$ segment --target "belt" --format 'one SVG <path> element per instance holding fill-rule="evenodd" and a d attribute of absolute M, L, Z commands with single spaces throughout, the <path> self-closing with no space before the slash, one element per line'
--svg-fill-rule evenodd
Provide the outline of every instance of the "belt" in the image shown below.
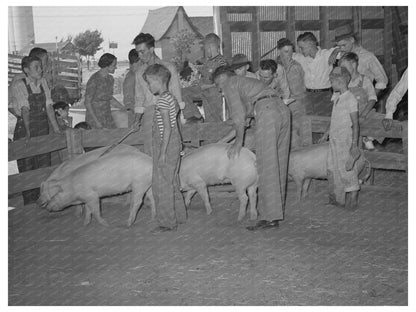
<path fill-rule="evenodd" d="M 322 92 L 331 91 L 331 88 L 327 88 L 323 89 L 307 89 L 306 88 L 307 92 L 316 93 Z"/>
<path fill-rule="evenodd" d="M 276 98 L 280 96 L 275 94 L 272 94 L 268 95 L 262 96 L 257 99 L 253 102 L 253 107 L 254 107 L 256 103 L 264 99 L 272 98 Z"/>

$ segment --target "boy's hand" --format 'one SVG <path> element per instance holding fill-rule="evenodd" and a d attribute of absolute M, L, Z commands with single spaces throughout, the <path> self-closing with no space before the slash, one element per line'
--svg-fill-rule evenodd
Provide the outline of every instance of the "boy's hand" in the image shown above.
<path fill-rule="evenodd" d="M 392 126 L 393 120 L 388 118 L 384 118 L 382 121 L 382 124 L 385 130 L 385 131 L 389 131 L 390 130 Z"/>
<path fill-rule="evenodd" d="M 350 155 L 354 158 L 352 159 L 357 160 L 360 156 L 361 153 L 358 147 L 358 146 L 353 145 L 355 146 L 351 146 L 350 151 Z"/>
<path fill-rule="evenodd" d="M 328 59 L 328 64 L 331 65 L 335 64 L 336 58 L 337 60 L 337 56 L 340 51 L 339 47 L 338 49 L 337 47 L 331 54 Z"/>

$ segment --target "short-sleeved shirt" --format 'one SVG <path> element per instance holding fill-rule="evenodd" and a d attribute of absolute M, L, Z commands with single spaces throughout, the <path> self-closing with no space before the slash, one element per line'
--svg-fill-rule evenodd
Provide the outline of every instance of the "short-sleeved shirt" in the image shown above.
<path fill-rule="evenodd" d="M 162 115 L 161 116 L 160 110 L 164 109 L 169 111 L 169 118 L 171 127 L 172 129 L 175 125 L 177 121 L 177 115 L 178 111 L 177 109 L 178 107 L 176 99 L 168 92 L 165 92 L 161 94 L 157 100 L 155 108 L 155 116 L 161 137 L 163 137 L 164 131 L 164 127 Z"/>
<path fill-rule="evenodd" d="M 146 82 L 143 77 L 143 74 L 149 65 L 142 63 L 136 71 L 135 74 L 136 81 L 135 86 L 135 100 L 134 109 L 135 113 L 143 114 L 146 108 L 156 104 L 158 97 L 152 94 Z M 174 65 L 168 62 L 161 60 L 159 57 L 155 56 L 155 64 L 159 64 L 165 66 L 170 72 L 171 76 L 168 87 L 169 87 L 169 91 L 173 94 L 178 101 L 182 101 L 181 93 L 181 89 L 179 80 L 179 76 L 176 69 Z"/>
<path fill-rule="evenodd" d="M 304 78 L 305 74 L 303 69 L 301 65 L 296 61 L 292 59 L 291 60 L 287 66 L 284 66 L 285 71 L 289 89 L 290 91 L 290 98 L 294 98 L 296 99 L 304 97 L 305 95 L 306 90 Z"/>
<path fill-rule="evenodd" d="M 408 70 L 406 69 L 401 78 L 392 91 L 389 96 L 386 103 L 386 118 L 391 119 L 393 118 L 393 115 L 396 110 L 398 104 L 401 100 L 407 91 L 408 89 Z"/>
<path fill-rule="evenodd" d="M 253 102 L 262 96 L 269 95 L 277 95 L 276 91 L 267 87 L 260 81 L 255 79 L 237 76 L 232 76 L 227 81 L 222 92 L 225 98 L 230 114 L 230 118 L 235 125 L 245 124 L 246 117 L 252 117 L 254 113 L 253 110 Z M 276 98 L 276 101 L 281 101 L 280 98 Z"/>
<path fill-rule="evenodd" d="M 356 53 L 359 59 L 358 67 L 357 69 L 359 73 L 368 77 L 369 77 L 371 82 L 376 81 L 375 88 L 380 89 L 385 89 L 388 83 L 388 78 L 383 67 L 377 58 L 373 53 L 368 51 L 360 46 L 356 46 L 352 51 L 352 52 Z"/>
<path fill-rule="evenodd" d="M 349 91 L 347 91 L 339 95 L 339 93 L 333 98 L 334 104 L 332 111 L 329 135 L 330 139 L 343 141 L 347 138 L 352 137 L 352 122 L 350 116 L 351 113 L 358 112 L 358 103 L 354 95 Z"/>
<path fill-rule="evenodd" d="M 329 75 L 333 67 L 333 66 L 328 64 L 329 57 L 336 48 L 326 49 L 321 49 L 319 46 L 315 58 L 310 57 L 306 57 L 299 53 L 293 53 L 293 59 L 299 63 L 302 67 L 304 71 L 305 75 L 305 84 L 306 88 L 311 89 L 323 89 L 330 88 L 331 84 L 329 79 Z"/>
<path fill-rule="evenodd" d="M 207 60 L 206 61 L 203 65 L 201 69 L 201 82 L 205 84 L 211 84 L 213 83 L 212 79 L 212 75 L 213 73 L 218 67 L 227 65 L 227 62 L 223 55 L 219 54 L 218 55 L 214 57 Z"/>
<path fill-rule="evenodd" d="M 48 87 L 46 79 L 42 78 L 35 83 L 35 81 L 27 77 L 25 78 L 19 79 L 12 82 L 11 89 L 11 95 L 12 105 L 17 115 L 21 117 L 21 111 L 22 107 L 26 107 L 30 110 L 29 100 L 28 102 L 28 97 L 27 84 L 31 89 L 34 94 L 41 93 L 41 86 L 45 93 L 46 101 L 46 105 L 52 105 L 51 93 Z"/>
<path fill-rule="evenodd" d="M 359 75 L 356 79 L 350 81 L 348 87 L 351 88 L 360 86 L 364 89 L 368 97 L 368 101 L 373 100 L 377 101 L 377 96 L 373 85 L 371 81 L 368 77 L 363 75 Z"/>

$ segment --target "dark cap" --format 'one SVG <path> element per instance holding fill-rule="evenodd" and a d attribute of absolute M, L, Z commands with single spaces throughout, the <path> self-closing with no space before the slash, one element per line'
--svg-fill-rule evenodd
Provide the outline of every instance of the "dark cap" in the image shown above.
<path fill-rule="evenodd" d="M 210 33 L 208 34 L 207 34 L 202 42 L 202 43 L 206 44 L 210 43 L 214 43 L 218 45 L 220 45 L 220 38 L 214 33 Z"/>
<path fill-rule="evenodd" d="M 250 62 L 245 54 L 237 54 L 232 57 L 231 67 L 234 69 L 232 70 L 234 70 L 239 68 L 245 65 L 251 64 L 250 63 Z"/>
<path fill-rule="evenodd" d="M 335 29 L 335 36 L 334 41 L 337 42 L 344 39 L 348 38 L 353 37 L 357 34 L 354 33 L 353 27 L 352 29 L 351 25 L 344 25 Z"/>

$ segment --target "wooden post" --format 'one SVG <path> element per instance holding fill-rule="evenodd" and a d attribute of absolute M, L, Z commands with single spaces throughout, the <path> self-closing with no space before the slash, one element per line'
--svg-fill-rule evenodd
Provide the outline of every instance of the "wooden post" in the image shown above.
<path fill-rule="evenodd" d="M 82 71 L 80 55 L 79 53 L 76 54 L 77 58 L 77 62 L 78 76 L 78 90 L 77 95 L 78 93 L 78 99 L 75 100 L 77 100 L 81 99 L 82 93 L 81 95 L 82 85 Z"/>
<path fill-rule="evenodd" d="M 286 7 L 286 22 L 287 20 L 286 29 L 286 38 L 288 38 L 296 47 L 296 44 L 295 39 L 296 41 L 295 34 L 295 7 L 291 6 L 287 6 L 289 7 Z"/>
<path fill-rule="evenodd" d="M 328 11 L 328 7 L 324 6 L 320 6 L 319 8 L 320 22 L 321 27 L 320 28 L 320 46 L 323 48 L 328 48 L 329 40 L 329 24 Z"/>
<path fill-rule="evenodd" d="M 66 136 L 68 153 L 68 158 L 71 159 L 78 155 L 82 154 L 83 152 L 82 139 L 82 131 L 83 130 L 70 128 L 65 131 L 66 132 Z"/>
<path fill-rule="evenodd" d="M 402 136 L 403 152 L 406 157 L 406 164 L 407 164 L 406 168 L 406 172 L 408 172 L 408 121 L 403 121 L 402 123 L 401 121 L 402 127 Z"/>
<path fill-rule="evenodd" d="M 227 59 L 231 60 L 232 54 L 232 50 L 231 33 L 229 24 L 227 14 L 228 7 L 222 6 L 224 7 L 220 7 L 220 20 L 222 31 L 222 36 L 223 54 Z"/>
<path fill-rule="evenodd" d="M 253 7 L 252 10 L 252 32 L 251 30 L 252 38 L 252 61 L 253 71 L 257 71 L 260 61 L 260 50 L 261 46 L 260 37 L 259 16 L 259 8 L 257 7 Z"/>
<path fill-rule="evenodd" d="M 306 115 L 302 117 L 301 122 L 300 133 L 300 137 L 301 143 L 300 141 L 301 146 L 308 146 L 313 144 L 312 133 L 312 123 L 311 116 L 308 116 Z"/>
<path fill-rule="evenodd" d="M 389 81 L 391 81 L 392 77 L 392 47 L 393 43 L 392 32 L 392 12 L 391 7 L 385 5 L 384 10 L 384 64 L 384 68 L 388 77 Z"/>
<path fill-rule="evenodd" d="M 358 37 L 357 39 L 359 44 L 361 44 L 362 36 L 362 7 L 358 6 L 354 6 L 356 7 L 352 7 L 352 17 L 354 29 L 354 31 L 357 35 Z"/>

